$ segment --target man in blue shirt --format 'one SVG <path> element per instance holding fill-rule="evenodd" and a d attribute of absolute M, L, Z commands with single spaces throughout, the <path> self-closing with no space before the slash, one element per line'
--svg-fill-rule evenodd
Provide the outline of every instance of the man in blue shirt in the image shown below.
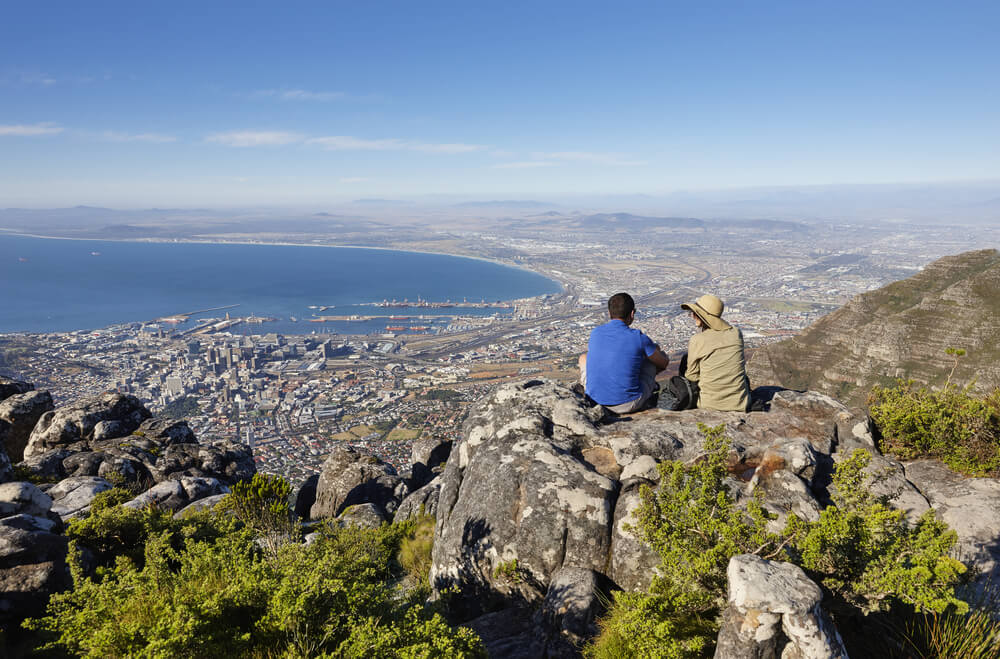
<path fill-rule="evenodd" d="M 579 360 L 581 375 L 580 381 L 589 397 L 596 402 L 617 413 L 628 413 L 641 410 L 657 390 L 655 375 L 666 368 L 669 362 L 667 355 L 641 331 L 629 327 L 635 319 L 635 306 L 633 298 L 626 293 L 617 293 L 608 300 L 609 322 L 594 328 L 590 335 L 588 350 Z"/>

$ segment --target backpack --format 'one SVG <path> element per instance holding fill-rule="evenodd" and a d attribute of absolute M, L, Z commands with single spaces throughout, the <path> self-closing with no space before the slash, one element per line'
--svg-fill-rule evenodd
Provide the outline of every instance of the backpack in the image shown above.
<path fill-rule="evenodd" d="M 692 409 L 696 408 L 700 391 L 698 383 L 691 381 L 680 375 L 671 377 L 667 385 L 667 390 L 673 400 L 659 407 L 669 409 L 675 411 Z"/>

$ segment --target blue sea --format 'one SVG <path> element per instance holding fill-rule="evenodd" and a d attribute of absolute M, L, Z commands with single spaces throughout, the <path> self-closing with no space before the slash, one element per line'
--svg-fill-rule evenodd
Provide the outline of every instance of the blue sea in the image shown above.
<path fill-rule="evenodd" d="M 164 317 L 237 304 L 232 308 L 193 314 L 190 322 L 175 326 L 182 330 L 194 326 L 198 319 L 251 316 L 277 318 L 275 322 L 239 325 L 231 331 L 238 333 L 370 333 L 386 331 L 386 319 L 356 322 L 307 322 L 315 315 L 423 315 L 426 321 L 414 319 L 408 325 L 440 326 L 447 321 L 429 316 L 445 314 L 480 315 L 506 312 L 498 309 L 452 308 L 379 308 L 368 305 L 385 300 L 444 302 L 502 301 L 560 292 L 559 284 L 537 274 L 481 260 L 433 254 L 368 249 L 298 246 L 128 242 L 33 238 L 0 234 L 0 332 L 49 332 L 99 328 L 117 324 L 152 321 Z"/>

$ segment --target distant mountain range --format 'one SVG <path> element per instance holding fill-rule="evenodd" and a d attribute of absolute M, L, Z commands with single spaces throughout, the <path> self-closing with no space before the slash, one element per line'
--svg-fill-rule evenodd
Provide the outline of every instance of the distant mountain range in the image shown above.
<path fill-rule="evenodd" d="M 800 335 L 755 351 L 747 365 L 753 385 L 776 384 L 789 388 L 819 390 L 856 407 L 862 407 L 872 386 L 906 378 L 930 385 L 943 385 L 955 362 L 945 352 L 948 347 L 963 348 L 968 354 L 959 360 L 952 381 L 963 385 L 974 380 L 980 389 L 991 389 L 1000 383 L 1000 253 L 992 249 L 947 256 L 932 263 L 916 275 L 855 297 L 847 305 L 817 321 Z"/>

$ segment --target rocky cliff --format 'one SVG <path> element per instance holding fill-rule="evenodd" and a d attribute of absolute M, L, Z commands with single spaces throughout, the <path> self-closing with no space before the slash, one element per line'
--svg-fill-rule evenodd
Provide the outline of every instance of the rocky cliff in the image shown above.
<path fill-rule="evenodd" d="M 952 380 L 963 383 L 975 380 L 982 389 L 1000 385 L 1000 293 L 1000 254 L 992 249 L 964 253 L 939 259 L 912 277 L 855 297 L 846 306 L 822 318 L 796 337 L 762 348 L 753 354 L 748 367 L 752 382 L 827 393 L 853 407 L 862 407 L 873 384 L 886 384 L 897 378 L 910 378 L 929 385 L 943 385 L 953 365 L 945 350 L 950 347 L 963 348 L 968 354 L 960 360 Z"/>

